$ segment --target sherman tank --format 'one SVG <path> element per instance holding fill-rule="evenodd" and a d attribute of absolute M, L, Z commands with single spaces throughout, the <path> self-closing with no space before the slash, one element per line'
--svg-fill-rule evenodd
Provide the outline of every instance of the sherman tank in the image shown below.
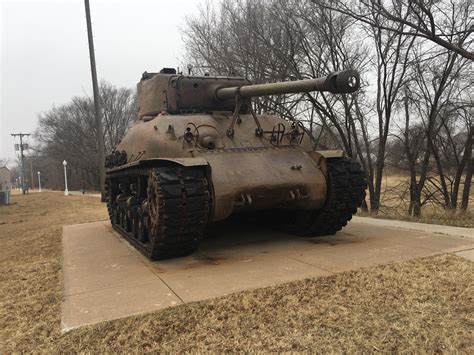
<path fill-rule="evenodd" d="M 336 94 L 351 93 L 359 89 L 359 74 L 353 70 L 335 72 L 320 78 L 253 85 L 243 78 L 214 76 L 188 76 L 178 73 L 173 69 L 166 68 L 157 73 L 144 73 L 137 86 L 139 109 L 137 120 L 106 160 L 106 200 L 112 226 L 128 241 L 148 258 L 154 260 L 185 256 L 195 251 L 208 225 L 225 219 L 234 214 L 250 213 L 259 216 L 272 216 L 272 224 L 298 235 L 315 236 L 334 234 L 346 225 L 365 197 L 366 181 L 359 164 L 339 150 L 314 151 L 310 133 L 300 122 L 292 122 L 272 114 L 256 114 L 252 108 L 251 99 L 259 96 L 324 91 Z"/>

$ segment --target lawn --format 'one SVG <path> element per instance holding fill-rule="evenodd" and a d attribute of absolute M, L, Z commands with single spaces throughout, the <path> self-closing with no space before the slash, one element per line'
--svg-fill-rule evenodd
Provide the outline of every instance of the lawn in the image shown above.
<path fill-rule="evenodd" d="M 474 280 L 474 263 L 452 255 L 445 255 L 365 269 L 238 293 L 212 300 L 184 305 L 148 314 L 103 323 L 74 330 L 65 334 L 60 333 L 62 286 L 61 263 L 61 241 L 62 225 L 101 220 L 106 218 L 106 209 L 97 198 L 86 196 L 64 196 L 56 191 L 13 196 L 13 205 L 0 207 L 0 352 L 70 352 L 215 351 L 272 351 L 371 352 L 375 351 L 440 352 L 458 352 L 473 353 Z"/>

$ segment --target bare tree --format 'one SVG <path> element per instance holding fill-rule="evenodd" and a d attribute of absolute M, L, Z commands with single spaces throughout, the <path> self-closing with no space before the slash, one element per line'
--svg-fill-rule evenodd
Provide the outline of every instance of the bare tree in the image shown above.
<path fill-rule="evenodd" d="M 137 99 L 134 90 L 127 88 L 118 88 L 102 81 L 99 89 L 103 114 L 106 154 L 112 151 L 122 138 L 132 122 L 136 119 L 138 109 L 137 106 Z"/>
<path fill-rule="evenodd" d="M 424 0 L 360 0 L 356 3 L 351 1 L 341 0 L 311 0 L 331 10 L 340 12 L 370 26 L 395 33 L 404 36 L 413 36 L 429 40 L 444 48 L 470 60 L 474 60 L 474 53 L 468 48 L 474 39 L 468 39 L 474 31 L 474 17 L 472 13 L 472 0 L 452 0 L 446 1 Z M 466 19 L 466 21 L 456 21 L 457 16 Z M 375 19 L 382 18 L 387 20 L 381 23 Z M 458 38 L 453 42 L 452 38 Z"/>
<path fill-rule="evenodd" d="M 41 159 L 48 159 L 48 164 L 55 165 L 61 169 L 61 162 L 66 159 L 70 168 L 71 180 L 71 187 L 78 186 L 82 182 L 89 186 L 97 188 L 99 179 L 97 161 L 98 148 L 96 136 L 97 132 L 94 117 L 94 106 L 91 97 L 74 97 L 71 102 L 51 109 L 39 115 L 39 126 L 35 135 L 38 142 Z M 100 92 L 102 103 L 106 149 L 109 153 L 118 143 L 136 116 L 136 102 L 134 90 L 117 88 L 103 81 L 100 86 Z M 45 184 L 47 180 L 45 175 Z"/>
<path fill-rule="evenodd" d="M 368 29 L 373 41 L 376 51 L 374 64 L 377 80 L 375 99 L 377 122 L 377 129 L 378 133 L 375 168 L 375 173 L 372 178 L 375 180 L 373 197 L 371 200 L 371 211 L 378 212 L 380 205 L 380 197 L 382 184 L 382 180 L 385 164 L 386 146 L 391 127 L 392 117 L 394 113 L 395 105 L 400 95 L 402 86 L 405 80 L 405 76 L 410 63 L 410 57 L 415 38 L 399 34 L 404 32 L 405 25 L 401 23 L 397 32 L 388 31 L 384 29 L 385 19 L 377 13 L 372 13 L 375 26 Z"/>
<path fill-rule="evenodd" d="M 411 200 L 410 205 L 415 216 L 421 216 L 422 198 L 424 189 L 428 189 L 429 198 L 436 199 L 436 193 L 441 193 L 441 203 L 445 208 L 455 208 L 460 181 L 467 157 L 460 159 L 461 150 L 454 142 L 455 131 L 463 130 L 469 123 L 468 118 L 463 125 L 459 125 L 463 121 L 458 119 L 466 104 L 461 98 L 463 92 L 467 92 L 473 83 L 461 85 L 461 78 L 466 75 L 465 71 L 469 68 L 469 60 L 462 58 L 455 52 L 442 52 L 435 55 L 421 44 L 417 47 L 416 62 L 410 75 L 412 79 L 407 84 L 404 101 L 405 121 L 404 134 L 406 154 L 410 162 L 411 186 Z M 410 130 L 414 125 L 410 115 L 416 115 L 424 130 L 423 148 L 416 143 L 410 141 Z M 447 170 L 454 161 L 456 168 L 452 192 L 449 191 Z M 433 170 L 437 173 L 436 177 L 430 174 Z M 443 163 L 442 154 L 446 155 Z M 422 156 L 418 155 L 422 149 Z M 426 55 L 427 59 L 422 60 Z"/>

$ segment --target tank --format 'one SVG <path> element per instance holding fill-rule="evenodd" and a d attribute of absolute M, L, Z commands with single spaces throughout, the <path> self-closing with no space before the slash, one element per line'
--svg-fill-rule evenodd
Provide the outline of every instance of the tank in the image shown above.
<path fill-rule="evenodd" d="M 173 69 L 166 68 L 157 73 L 144 73 L 137 87 L 139 108 L 137 120 L 125 135 L 112 154 L 106 157 L 106 202 L 112 226 L 137 249 L 152 260 L 185 256 L 195 251 L 209 224 L 224 220 L 233 214 L 252 214 L 262 223 L 270 217 L 272 225 L 298 235 L 315 236 L 334 234 L 346 225 L 365 197 L 366 179 L 358 163 L 351 159 L 341 150 L 315 151 L 309 132 L 300 122 L 291 122 L 273 114 L 257 114 L 252 110 L 251 99 L 257 96 L 325 91 L 335 94 L 355 92 L 359 88 L 360 78 L 355 70 L 336 72 L 321 78 L 253 85 L 240 77 L 186 76 L 178 73 Z"/>

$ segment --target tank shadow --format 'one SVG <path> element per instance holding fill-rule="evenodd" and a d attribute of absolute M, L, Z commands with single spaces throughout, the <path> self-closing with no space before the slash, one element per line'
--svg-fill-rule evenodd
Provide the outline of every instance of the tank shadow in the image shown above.
<path fill-rule="evenodd" d="M 203 244 L 216 244 L 222 243 L 227 245 L 238 244 L 257 243 L 267 241 L 300 239 L 298 236 L 288 234 L 271 227 L 257 217 L 244 215 L 235 215 L 223 221 L 212 224 L 208 227 L 205 233 Z"/>
<path fill-rule="evenodd" d="M 236 215 L 224 221 L 213 224 L 208 227 L 197 251 L 186 257 L 164 260 L 150 263 L 156 272 L 161 274 L 179 270 L 186 272 L 197 269 L 205 270 L 234 267 L 239 268 L 248 263 L 249 266 L 261 263 L 274 262 L 275 258 L 279 260 L 290 260 L 311 249 L 319 249 L 336 248 L 344 245 L 364 242 L 363 237 L 342 231 L 334 235 L 314 237 L 302 237 L 286 233 L 273 228 L 254 215 Z"/>
<path fill-rule="evenodd" d="M 234 249 L 256 245 L 266 245 L 286 243 L 293 244 L 323 244 L 333 246 L 348 244 L 359 243 L 358 236 L 341 231 L 334 235 L 311 237 L 303 237 L 287 233 L 276 228 L 263 221 L 258 216 L 250 215 L 238 215 L 229 217 L 227 220 L 210 225 L 205 233 L 204 239 L 201 243 L 200 252 L 204 253 L 208 251 L 218 252 L 221 249 Z M 266 250 L 261 253 L 268 253 Z"/>

